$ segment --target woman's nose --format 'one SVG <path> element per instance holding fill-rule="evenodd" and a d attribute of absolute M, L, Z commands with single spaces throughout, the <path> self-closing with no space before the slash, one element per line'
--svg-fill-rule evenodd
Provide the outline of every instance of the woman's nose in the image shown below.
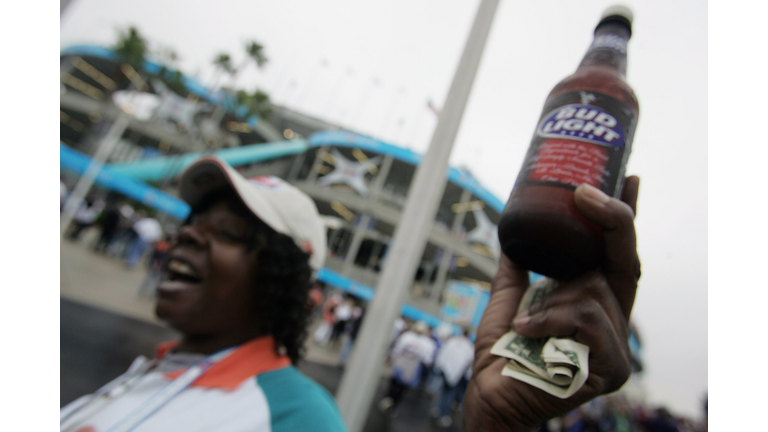
<path fill-rule="evenodd" d="M 192 224 L 181 227 L 176 242 L 179 244 L 186 244 L 196 246 L 204 246 L 207 242 L 208 237 L 203 227 L 199 225 L 190 225 Z"/>

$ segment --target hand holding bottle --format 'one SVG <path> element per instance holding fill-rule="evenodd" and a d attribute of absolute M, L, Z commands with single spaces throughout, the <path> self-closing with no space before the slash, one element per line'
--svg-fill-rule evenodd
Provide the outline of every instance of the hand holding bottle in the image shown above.
<path fill-rule="evenodd" d="M 597 396 L 614 391 L 628 379 L 630 372 L 630 353 L 627 336 L 629 319 L 640 274 L 640 264 L 636 249 L 634 219 L 639 183 L 639 178 L 633 176 L 626 179 L 621 200 L 612 198 L 593 187 L 582 185 L 575 189 L 575 204 L 579 212 L 588 220 L 602 228 L 602 245 L 605 251 L 604 260 L 596 270 L 561 284 L 542 301 L 528 311 L 517 313 L 518 305 L 529 284 L 527 271 L 502 254 L 498 272 L 492 283 L 491 297 L 477 332 L 475 361 L 472 378 L 467 388 L 464 405 L 464 431 L 529 431 L 549 419 L 566 413 Z M 569 337 L 590 348 L 589 376 L 582 388 L 569 398 L 561 399 L 523 382 L 500 375 L 508 359 L 490 354 L 491 348 L 511 327 L 514 322 L 514 330 L 528 338 Z"/>

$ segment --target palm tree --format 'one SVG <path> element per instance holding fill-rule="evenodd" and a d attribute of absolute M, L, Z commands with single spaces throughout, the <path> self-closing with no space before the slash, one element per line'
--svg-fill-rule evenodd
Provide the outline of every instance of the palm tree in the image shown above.
<path fill-rule="evenodd" d="M 213 90 L 218 84 L 218 82 L 221 77 L 222 73 L 226 73 L 230 76 L 235 73 L 235 69 L 232 65 L 231 58 L 228 53 L 220 53 L 214 58 L 213 63 L 216 67 L 217 72 L 213 80 L 211 87 Z"/>
<path fill-rule="evenodd" d="M 235 94 L 237 100 L 239 104 L 245 106 L 248 110 L 247 116 L 251 116 L 254 115 L 266 120 L 271 115 L 272 109 L 268 95 L 260 90 L 257 89 L 252 95 L 243 90 L 238 90 Z"/>
<path fill-rule="evenodd" d="M 225 92 L 231 95 L 238 75 L 252 60 L 258 68 L 262 67 L 268 60 L 263 53 L 264 47 L 255 41 L 250 41 L 245 45 L 246 56 L 236 68 L 232 66 L 231 57 L 225 53 L 221 53 L 215 58 L 213 63 L 217 68 L 218 72 L 211 88 L 215 88 L 222 73 L 226 73 L 230 76 L 229 91 Z M 247 116 L 254 115 L 266 120 L 271 114 L 272 108 L 267 94 L 257 89 L 252 95 L 243 90 L 234 91 L 234 99 L 230 102 L 235 102 L 239 105 L 245 106 L 248 110 Z M 217 107 L 214 113 L 213 119 L 218 122 L 223 116 L 224 112 L 221 107 Z"/>
<path fill-rule="evenodd" d="M 250 60 L 253 60 L 256 64 L 259 69 L 269 60 L 263 55 L 263 46 L 255 41 L 251 41 L 246 44 L 246 52 L 248 57 L 246 57 L 238 70 L 245 67 Z"/>
<path fill-rule="evenodd" d="M 247 92 L 240 90 L 236 92 L 236 97 L 239 103 L 248 108 L 248 116 L 254 115 L 266 120 L 271 114 L 272 110 L 268 95 L 257 88 L 253 94 L 248 94 Z M 263 54 L 264 47 L 253 39 L 245 44 L 246 56 L 238 67 L 233 75 L 233 79 L 230 86 L 233 87 L 238 74 L 252 61 L 256 64 L 256 67 L 260 69 L 268 61 L 267 57 Z"/>
<path fill-rule="evenodd" d="M 113 49 L 116 54 L 122 58 L 122 60 L 129 64 L 138 71 L 142 70 L 145 57 L 148 50 L 146 40 L 141 36 L 136 28 L 132 26 L 125 32 L 121 32 L 117 42 Z"/>
<path fill-rule="evenodd" d="M 232 65 L 231 61 L 231 57 L 226 53 L 219 53 L 214 60 L 214 64 L 218 67 L 223 71 L 229 74 L 236 72 Z"/>
<path fill-rule="evenodd" d="M 248 65 L 252 61 L 256 64 L 257 68 L 261 68 L 268 61 L 267 57 L 263 54 L 264 47 L 255 41 L 250 41 L 245 45 L 246 56 L 238 66 L 230 71 L 231 80 L 229 84 L 229 88 L 234 88 L 237 79 L 239 75 Z"/>

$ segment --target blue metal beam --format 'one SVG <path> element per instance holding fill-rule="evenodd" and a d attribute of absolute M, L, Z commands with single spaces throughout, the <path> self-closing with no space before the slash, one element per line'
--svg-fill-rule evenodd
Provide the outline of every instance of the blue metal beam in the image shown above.
<path fill-rule="evenodd" d="M 97 175 L 95 182 L 104 187 L 121 193 L 142 203 L 172 216 L 183 221 L 189 215 L 190 207 L 186 202 L 116 171 L 105 164 Z M 60 167 L 81 175 L 85 172 L 92 159 L 60 142 Z"/>
<path fill-rule="evenodd" d="M 156 157 L 135 162 L 116 164 L 109 165 L 113 171 L 132 178 L 145 181 L 160 181 L 170 177 L 174 178 L 201 156 L 205 153 L 188 153 L 183 155 L 166 157 Z M 279 157 L 291 155 L 303 152 L 308 148 L 308 142 L 304 140 L 291 140 L 277 142 L 242 146 L 220 150 L 213 153 L 233 166 L 259 162 Z"/>

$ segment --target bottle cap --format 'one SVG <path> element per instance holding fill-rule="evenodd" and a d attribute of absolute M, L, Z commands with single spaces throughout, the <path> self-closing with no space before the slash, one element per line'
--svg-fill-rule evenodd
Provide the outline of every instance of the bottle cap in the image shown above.
<path fill-rule="evenodd" d="M 632 10 L 628 7 L 623 5 L 614 5 L 607 8 L 603 13 L 597 27 L 608 22 L 619 22 L 627 26 L 630 32 L 630 37 L 631 35 L 632 23 L 634 18 Z"/>

